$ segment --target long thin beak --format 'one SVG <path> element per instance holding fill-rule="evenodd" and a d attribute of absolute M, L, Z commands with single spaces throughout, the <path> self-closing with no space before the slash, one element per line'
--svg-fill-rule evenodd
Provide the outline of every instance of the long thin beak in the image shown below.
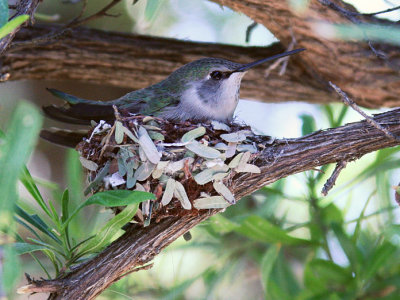
<path fill-rule="evenodd" d="M 291 55 L 298 53 L 307 49 L 303 48 L 300 48 L 294 50 L 282 53 L 266 58 L 240 66 L 239 68 L 233 71 L 233 73 L 236 72 L 244 72 L 248 70 L 253 67 L 254 67 L 265 62 L 277 59 Z"/>

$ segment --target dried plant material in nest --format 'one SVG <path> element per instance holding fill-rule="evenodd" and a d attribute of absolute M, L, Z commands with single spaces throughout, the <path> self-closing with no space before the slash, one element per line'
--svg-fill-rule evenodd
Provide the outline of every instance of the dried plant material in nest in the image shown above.
<path fill-rule="evenodd" d="M 200 209 L 224 208 L 237 202 L 229 188 L 230 184 L 236 174 L 242 172 L 260 173 L 260 169 L 253 163 L 258 151 L 265 146 L 265 137 L 256 136 L 249 127 L 236 124 L 229 125 L 214 121 L 200 124 L 193 124 L 189 122 L 173 122 L 153 117 L 137 115 L 138 116 L 119 117 L 113 126 L 102 121 L 98 124 L 93 124 L 93 128 L 89 133 L 87 139 L 79 143 L 77 147 L 83 167 L 87 169 L 89 185 L 85 193 L 92 193 L 103 190 L 116 189 L 142 190 L 154 193 L 157 199 L 153 202 L 142 203 L 140 214 L 150 221 L 173 215 L 197 214 Z M 137 221 L 146 223 L 143 218 L 136 216 Z"/>

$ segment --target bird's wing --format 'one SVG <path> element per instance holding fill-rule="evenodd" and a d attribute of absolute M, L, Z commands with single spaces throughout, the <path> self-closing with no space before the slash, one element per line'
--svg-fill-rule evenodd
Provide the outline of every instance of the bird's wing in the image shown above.
<path fill-rule="evenodd" d="M 139 90 L 129 93 L 119 99 L 121 103 L 120 107 L 127 110 L 131 112 L 138 113 L 146 115 L 154 115 L 156 116 L 161 113 L 164 108 L 168 107 L 175 106 L 179 103 L 180 99 L 178 95 L 172 88 L 166 89 L 160 84 L 156 84 L 145 89 Z M 137 110 L 138 106 L 140 102 L 139 111 Z"/>

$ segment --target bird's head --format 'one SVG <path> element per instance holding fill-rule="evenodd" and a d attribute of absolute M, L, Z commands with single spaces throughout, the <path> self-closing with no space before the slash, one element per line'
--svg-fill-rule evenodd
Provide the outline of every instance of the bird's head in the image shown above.
<path fill-rule="evenodd" d="M 188 63 L 175 71 L 162 83 L 168 85 L 169 91 L 181 95 L 181 108 L 187 112 L 188 118 L 199 118 L 201 117 L 222 120 L 227 120 L 231 119 L 238 102 L 239 96 L 239 91 L 242 78 L 249 69 L 265 62 L 300 52 L 305 49 L 297 49 L 292 51 L 287 52 L 246 64 L 240 64 L 228 60 L 216 58 L 204 58 Z M 189 112 L 194 112 L 192 117 Z"/>

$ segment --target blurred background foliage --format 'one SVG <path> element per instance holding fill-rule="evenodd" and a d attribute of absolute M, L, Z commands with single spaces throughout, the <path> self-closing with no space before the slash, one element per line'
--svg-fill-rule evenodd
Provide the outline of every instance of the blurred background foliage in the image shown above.
<path fill-rule="evenodd" d="M 394 198 L 394 187 L 400 182 L 398 167 L 400 158 L 397 147 L 370 154 L 348 165 L 327 197 L 322 197 L 320 191 L 335 166 L 329 166 L 288 177 L 266 187 L 243 199 L 236 205 L 204 222 L 193 230 L 191 240 L 178 239 L 157 257 L 152 269 L 131 274 L 113 285 L 97 299 L 398 299 L 400 283 L 400 236 L 399 210 Z M 191 40 L 244 45 L 267 45 L 275 41 L 271 33 L 259 24 L 252 33 L 249 42 L 245 42 L 245 33 L 252 20 L 227 8 L 208 1 L 162 0 L 141 0 L 132 6 L 132 0 L 125 0 L 110 11 L 120 16 L 99 19 L 87 25 L 95 28 Z M 33 177 L 26 177 L 18 189 L 18 205 L 29 214 L 25 219 L 19 214 L 18 220 L 42 220 L 46 225 L 41 232 L 37 223 L 34 233 L 25 226 L 15 224 L 15 240 L 20 241 L 36 238 L 49 242 L 57 231 L 36 200 L 38 189 L 45 203 L 52 203 L 57 216 L 65 209 L 65 191 L 67 187 L 70 211 L 86 200 L 83 194 L 85 182 L 77 154 L 40 141 L 32 154 L 28 167 Z M 278 137 L 296 137 L 317 130 L 336 126 L 361 119 L 358 115 L 339 104 L 322 106 L 299 103 L 270 104 L 241 100 L 236 113 L 238 119 L 244 121 L 263 133 Z M 109 99 L 123 94 L 126 90 L 69 82 L 9 82 L 2 85 L 0 92 L 0 127 L 7 133 L 0 141 L 2 151 L 12 141 L 30 134 L 19 128 L 20 135 L 6 136 L 12 126 L 12 111 L 17 119 L 21 109 L 15 108 L 22 98 L 28 99 L 38 107 L 53 101 L 43 88 L 47 86 L 75 91 L 88 98 L 104 97 Z M 112 216 L 110 210 L 89 206 L 70 222 L 68 235 L 71 243 L 76 244 L 96 234 Z M 30 252 L 37 249 L 25 249 L 28 254 L 21 255 L 22 265 L 21 270 L 38 278 L 55 276 L 60 263 L 51 250 Z M 39 22 L 66 22 L 80 13 L 81 1 L 43 1 L 37 15 Z M 381 0 L 352 1 L 362 12 L 378 11 L 400 3 Z M 87 16 L 110 1 L 88 1 Z M 3 289 L 14 285 L 9 279 L 16 274 L 4 272 Z M 37 108 L 24 104 L 37 118 L 37 124 L 41 123 Z M 381 16 L 397 20 L 400 16 L 398 11 Z M 46 299 L 46 295 L 33 295 L 28 299 Z M 7 235 L 1 235 L 2 243 L 14 230 L 12 226 Z M 57 124 L 45 119 L 45 127 Z M 19 286 L 25 282 L 19 272 L 19 279 Z M 18 260 L 13 256 L 11 263 L 16 266 Z M 2 255 L 6 258 L 8 250 L 3 249 Z M 9 291 L 9 297 L 14 296 L 14 291 Z M 25 161 L 19 161 L 21 169 Z"/>

